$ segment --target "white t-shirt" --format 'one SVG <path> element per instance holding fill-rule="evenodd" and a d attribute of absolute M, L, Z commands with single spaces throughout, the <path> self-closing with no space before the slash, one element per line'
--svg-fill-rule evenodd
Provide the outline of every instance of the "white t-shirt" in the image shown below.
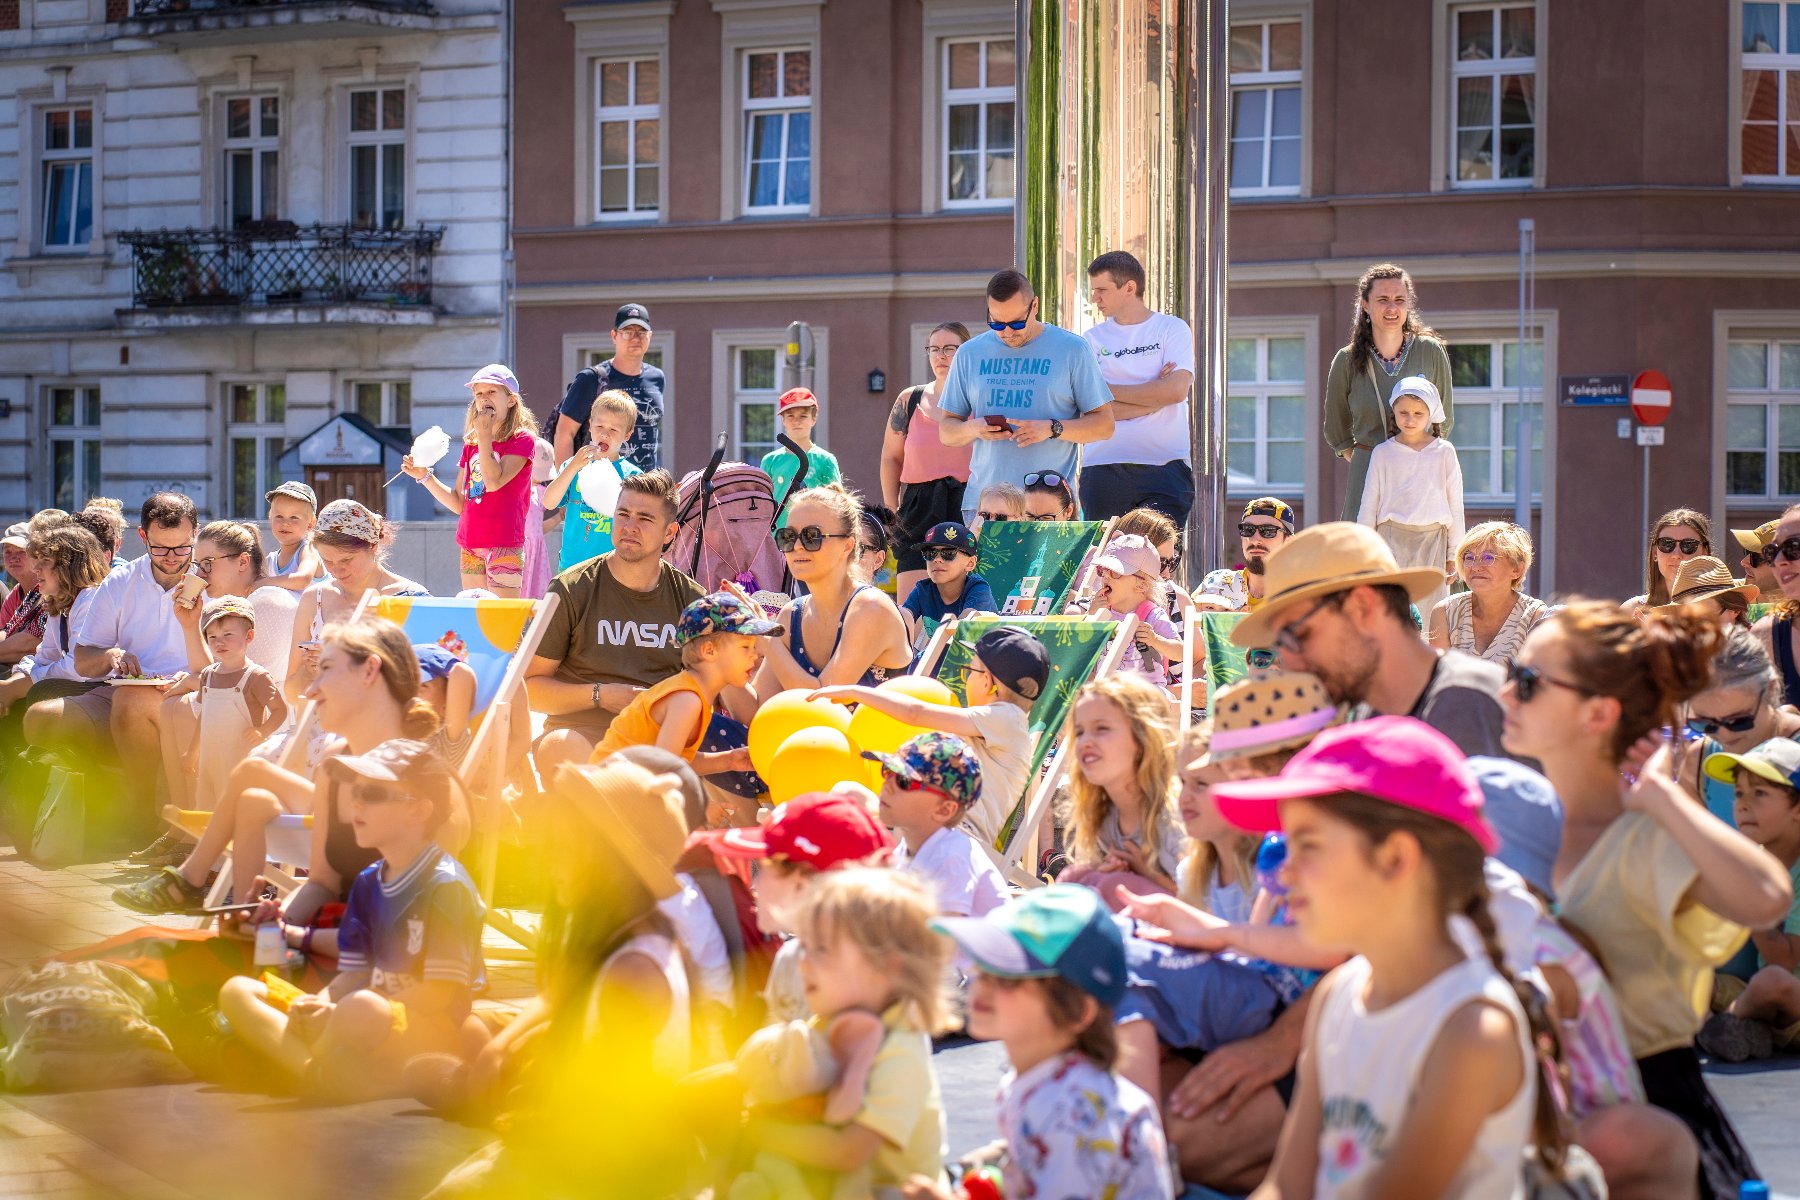
<path fill-rule="evenodd" d="M 895 868 L 918 874 L 931 883 L 938 898 L 939 913 L 948 916 L 984 916 L 1007 901 L 1008 893 L 1004 878 L 975 840 L 958 828 L 941 828 L 932 834 L 914 851 L 902 842 L 893 855 Z"/>
<path fill-rule="evenodd" d="M 1189 324 L 1169 314 L 1152 312 L 1145 321 L 1125 326 L 1110 319 L 1087 330 L 1083 336 L 1095 352 L 1107 385 L 1137 385 L 1156 381 L 1167 364 L 1191 374 L 1195 371 L 1194 337 Z M 1146 416 L 1117 421 L 1112 438 L 1083 447 L 1083 465 L 1133 464 L 1156 465 L 1189 458 L 1188 403 L 1185 399 Z"/>
<path fill-rule="evenodd" d="M 732 970 L 726 945 L 717 921 L 706 898 L 689 874 L 677 871 L 676 878 L 682 890 L 674 896 L 659 901 L 658 908 L 674 927 L 679 941 L 694 966 L 700 982 L 704 999 L 732 1007 L 734 1002 Z"/>
<path fill-rule="evenodd" d="M 187 669 L 188 659 L 184 631 L 175 617 L 171 593 L 154 579 L 148 554 L 112 571 L 93 591 L 94 598 L 79 621 L 71 621 L 71 636 L 75 645 L 102 649 L 121 648 L 137 657 L 142 674 L 172 676 Z"/>
<path fill-rule="evenodd" d="M 1022 797 L 1035 745 L 1027 713 L 1015 704 L 999 700 L 992 704 L 967 708 L 963 715 L 975 723 L 977 732 L 966 739 L 981 765 L 981 789 L 975 802 L 965 813 L 964 828 L 992 843 L 999 835 L 1007 819 Z"/>

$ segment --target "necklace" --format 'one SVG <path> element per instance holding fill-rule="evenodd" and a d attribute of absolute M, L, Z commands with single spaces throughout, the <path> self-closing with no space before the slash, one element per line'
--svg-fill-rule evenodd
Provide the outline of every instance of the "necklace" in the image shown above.
<path fill-rule="evenodd" d="M 1391 377 L 1397 376 L 1410 348 L 1413 338 L 1410 333 L 1404 337 L 1401 345 L 1395 356 L 1391 359 L 1384 356 L 1371 344 L 1371 352 L 1382 367 L 1385 373 Z"/>

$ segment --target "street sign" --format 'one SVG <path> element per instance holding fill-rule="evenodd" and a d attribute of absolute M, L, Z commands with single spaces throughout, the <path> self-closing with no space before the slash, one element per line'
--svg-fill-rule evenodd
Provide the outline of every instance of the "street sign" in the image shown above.
<path fill-rule="evenodd" d="M 1560 405 L 1566 407 L 1626 406 L 1630 401 L 1631 377 L 1624 374 L 1568 375 L 1559 377 Z"/>
<path fill-rule="evenodd" d="M 1638 374 L 1632 382 L 1630 395 L 1633 412 L 1641 425 L 1659 426 L 1667 419 L 1672 403 L 1672 387 L 1666 375 L 1656 370 L 1647 370 Z"/>
<path fill-rule="evenodd" d="M 1666 431 L 1660 426 L 1645 425 L 1637 427 L 1636 434 L 1637 444 L 1642 447 L 1661 446 L 1665 444 L 1664 437 Z"/>

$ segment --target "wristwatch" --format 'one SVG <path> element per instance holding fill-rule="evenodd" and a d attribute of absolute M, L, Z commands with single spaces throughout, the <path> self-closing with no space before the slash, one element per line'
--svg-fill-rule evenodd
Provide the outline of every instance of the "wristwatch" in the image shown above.
<path fill-rule="evenodd" d="M 1050 431 L 1049 438 L 1054 439 L 1062 438 L 1063 433 L 1063 425 L 1061 421 L 1053 418 L 1049 422 Z"/>

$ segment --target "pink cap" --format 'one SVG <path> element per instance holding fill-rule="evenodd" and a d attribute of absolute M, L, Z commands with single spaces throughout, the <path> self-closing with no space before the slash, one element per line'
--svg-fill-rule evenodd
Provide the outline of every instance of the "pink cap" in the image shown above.
<path fill-rule="evenodd" d="M 478 384 L 486 383 L 499 385 L 514 393 L 519 391 L 518 382 L 513 372 L 504 364 L 494 363 L 485 366 L 478 370 L 464 386 L 471 389 Z"/>
<path fill-rule="evenodd" d="M 1354 792 L 1438 817 L 1468 832 L 1490 855 L 1498 849 L 1499 840 L 1483 816 L 1484 794 L 1462 751 L 1441 732 L 1412 717 L 1384 716 L 1322 731 L 1276 776 L 1250 781 L 1214 784 L 1212 794 L 1221 815 L 1235 826 L 1255 832 L 1280 831 L 1279 801 Z"/>
<path fill-rule="evenodd" d="M 781 394 L 778 400 L 778 413 L 787 411 L 795 407 L 806 406 L 818 407 L 818 402 L 814 393 L 803 387 L 794 387 Z"/>
<path fill-rule="evenodd" d="M 1116 536 L 1107 543 L 1102 552 L 1094 561 L 1094 567 L 1111 570 L 1121 575 L 1143 575 L 1153 579 L 1160 579 L 1161 560 L 1154 546 L 1141 535 L 1125 534 Z"/>

